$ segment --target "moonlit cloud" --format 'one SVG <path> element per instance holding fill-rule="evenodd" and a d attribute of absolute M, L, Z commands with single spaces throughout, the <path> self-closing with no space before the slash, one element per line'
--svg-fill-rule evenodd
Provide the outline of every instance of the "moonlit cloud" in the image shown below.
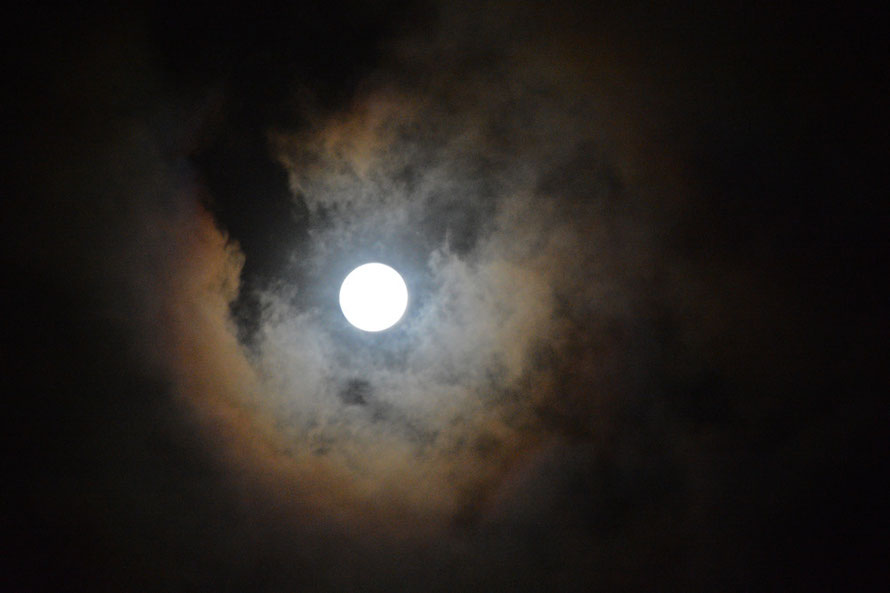
<path fill-rule="evenodd" d="M 843 241 L 823 247 L 829 229 L 804 225 L 796 197 L 811 158 L 810 84 L 784 78 L 785 69 L 807 63 L 775 44 L 751 44 L 733 16 L 551 3 L 460 2 L 353 9 L 352 18 L 313 9 L 273 22 L 187 8 L 157 26 L 152 14 L 91 16 L 40 48 L 21 45 L 20 124 L 13 130 L 16 208 L 1 220 L 4 262 L 17 278 L 15 290 L 4 291 L 10 347 L 1 360 L 32 381 L 13 401 L 15 495 L 24 584 L 59 591 L 73 574 L 95 589 L 380 590 L 711 590 L 770 589 L 775 572 L 813 583 L 812 561 L 834 537 L 856 518 L 826 516 L 841 482 L 862 485 L 877 414 L 852 386 L 868 391 L 867 348 L 852 337 L 872 312 L 837 286 L 865 286 Z M 409 285 L 409 307 L 398 325 L 377 335 L 359 332 L 343 319 L 336 297 L 345 274 L 368 260 L 392 265 Z M 209 18 L 231 27 L 193 44 L 190 26 Z M 850 330 L 824 322 L 827 313 L 844 318 Z M 862 517 L 877 498 L 863 487 Z M 31 566 L 60 566 L 44 576 Z"/>

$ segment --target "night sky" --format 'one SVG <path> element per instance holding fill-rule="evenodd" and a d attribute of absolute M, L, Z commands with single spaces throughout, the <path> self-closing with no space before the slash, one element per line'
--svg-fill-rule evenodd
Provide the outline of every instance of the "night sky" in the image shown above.
<path fill-rule="evenodd" d="M 3 430 L 1 589 L 12 591 L 168 591 L 297 592 L 358 591 L 886 591 L 890 558 L 888 358 L 888 182 L 887 37 L 876 7 L 715 3 L 329 0 L 325 2 L 163 3 L 60 7 L 38 3 L 3 17 L 4 148 L 0 221 Z M 411 300 L 401 323 L 383 333 L 364 333 L 347 324 L 336 301 L 340 283 L 351 269 L 370 260 L 390 264 L 405 277 Z"/>

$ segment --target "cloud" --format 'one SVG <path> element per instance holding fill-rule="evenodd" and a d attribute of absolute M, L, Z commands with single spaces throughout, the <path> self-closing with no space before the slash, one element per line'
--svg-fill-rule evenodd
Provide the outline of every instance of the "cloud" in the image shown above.
<path fill-rule="evenodd" d="M 477 521 L 510 469 L 554 438 L 606 439 L 617 414 L 647 395 L 651 380 L 641 370 L 656 359 L 660 347 L 644 320 L 661 296 L 651 290 L 670 273 L 658 227 L 670 222 L 658 201 L 666 197 L 647 187 L 632 158 L 626 130 L 617 130 L 604 106 L 617 99 L 607 91 L 567 79 L 562 67 L 574 68 L 571 56 L 554 49 L 545 58 L 510 40 L 499 45 L 497 53 L 478 59 L 485 48 L 461 37 L 465 25 L 447 20 L 441 27 L 450 33 L 432 41 L 411 40 L 365 84 L 348 108 L 314 120 L 303 132 L 274 134 L 275 153 L 288 172 L 294 199 L 308 208 L 311 244 L 295 256 L 305 275 L 271 284 L 262 294 L 263 313 L 250 355 L 263 386 L 261 397 L 294 462 L 320 464 L 348 477 L 359 497 L 390 498 L 451 525 Z M 403 271 L 413 300 L 399 328 L 373 339 L 355 335 L 339 316 L 331 289 L 352 265 L 379 258 Z M 504 34 L 496 23 L 484 21 L 493 36 Z"/>
<path fill-rule="evenodd" d="M 82 85 L 35 83 L 37 122 L 20 135 L 36 197 L 14 213 L 15 233 L 4 233 L 6 259 L 23 272 L 22 295 L 38 322 L 13 324 L 27 370 L 41 378 L 16 414 L 38 459 L 20 495 L 72 544 L 60 553 L 72 565 L 108 565 L 94 579 L 117 589 L 133 571 L 161 590 L 181 583 L 275 590 L 506 589 L 713 589 L 767 578 L 750 568 L 763 558 L 762 517 L 776 517 L 802 493 L 840 429 L 814 392 L 823 382 L 821 332 L 780 262 L 770 271 L 719 241 L 719 207 L 732 192 L 711 180 L 692 147 L 707 131 L 694 113 L 709 94 L 693 77 L 712 73 L 637 12 L 575 15 L 565 4 L 539 15 L 534 3 L 513 6 L 439 5 L 434 26 L 421 22 L 384 44 L 380 60 L 343 88 L 350 99 L 320 110 L 310 83 L 285 101 L 294 117 L 266 131 L 269 152 L 286 174 L 297 230 L 306 240 L 241 242 L 231 217 L 268 206 L 267 186 L 252 185 L 255 162 L 221 159 L 237 208 L 225 211 L 210 193 L 214 152 L 199 145 L 239 142 L 238 107 L 220 105 L 216 123 L 197 133 L 206 104 L 170 81 L 149 40 L 115 20 L 65 42 L 81 50 L 58 68 L 61 81 L 89 80 Z M 395 329 L 365 335 L 348 326 L 336 306 L 338 284 L 353 265 L 382 260 L 403 273 L 411 294 L 408 312 Z M 231 312 L 247 295 L 257 310 L 249 323 Z M 712 120 L 733 112 L 721 99 L 704 110 Z M 773 487 L 790 474 L 791 485 L 774 507 Z M 46 347 L 58 322 L 66 339 Z M 690 64 L 688 78 L 672 78 L 678 64 Z M 267 261 L 262 274 L 250 269 L 252 257 Z M 130 52 L 104 52 L 103 39 Z M 40 549 L 39 528 L 28 545 Z"/>

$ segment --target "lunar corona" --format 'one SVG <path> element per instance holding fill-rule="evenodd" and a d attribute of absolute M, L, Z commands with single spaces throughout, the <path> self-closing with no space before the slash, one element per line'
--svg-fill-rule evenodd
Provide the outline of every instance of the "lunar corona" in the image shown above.
<path fill-rule="evenodd" d="M 340 307 L 347 321 L 357 328 L 367 332 L 377 332 L 385 330 L 396 324 L 402 317 L 407 307 L 408 293 L 406 284 L 397 271 L 383 263 L 368 263 L 358 267 L 348 274 L 341 286 L 339 296 Z"/>

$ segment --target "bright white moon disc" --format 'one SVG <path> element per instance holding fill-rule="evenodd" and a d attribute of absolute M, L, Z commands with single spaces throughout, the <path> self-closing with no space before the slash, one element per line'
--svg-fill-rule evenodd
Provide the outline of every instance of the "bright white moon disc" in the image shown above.
<path fill-rule="evenodd" d="M 368 263 L 355 268 L 343 281 L 339 295 L 340 306 L 346 319 L 354 326 L 364 331 L 375 332 L 390 328 L 401 318 L 407 308 L 408 292 L 404 280 L 392 267 L 379 263 Z"/>

